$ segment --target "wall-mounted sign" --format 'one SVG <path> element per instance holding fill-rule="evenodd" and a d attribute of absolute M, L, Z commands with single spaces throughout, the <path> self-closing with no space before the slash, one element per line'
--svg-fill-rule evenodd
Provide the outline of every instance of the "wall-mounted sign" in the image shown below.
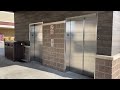
<path fill-rule="evenodd" d="M 51 39 L 51 47 L 54 47 L 54 39 Z"/>
<path fill-rule="evenodd" d="M 50 25 L 50 29 L 53 30 L 54 29 L 54 25 Z"/>
<path fill-rule="evenodd" d="M 50 25 L 50 34 L 54 34 L 54 25 Z"/>

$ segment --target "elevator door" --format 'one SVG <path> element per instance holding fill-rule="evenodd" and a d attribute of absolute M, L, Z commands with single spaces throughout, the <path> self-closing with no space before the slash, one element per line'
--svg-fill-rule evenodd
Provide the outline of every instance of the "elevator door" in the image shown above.
<path fill-rule="evenodd" d="M 66 25 L 66 33 L 70 35 L 66 35 L 66 58 L 67 62 L 69 59 L 69 70 L 74 72 L 83 74 L 93 77 L 94 75 L 95 67 L 95 63 L 96 47 L 96 35 L 97 31 L 96 33 L 97 27 L 96 29 L 97 23 L 97 19 L 96 15 L 89 15 L 91 16 L 80 17 L 69 19 L 67 20 Z M 68 66 L 68 63 L 67 64 Z"/>
<path fill-rule="evenodd" d="M 71 24 L 70 22 L 71 26 L 70 35 L 71 44 L 71 48 L 70 51 L 71 49 L 70 62 L 70 70 L 72 71 L 81 73 L 83 68 L 83 26 L 84 22 L 83 24 L 84 19 L 82 18 L 78 19 L 71 20 Z"/>
<path fill-rule="evenodd" d="M 85 18 L 84 31 L 84 74 L 91 76 L 94 76 L 95 68 L 95 61 L 96 49 L 96 45 L 97 41 L 96 43 L 97 39 L 96 41 L 97 37 L 97 27 L 96 29 L 97 24 L 97 20 L 96 16 L 89 16 L 91 17 L 87 17 Z"/>
<path fill-rule="evenodd" d="M 31 54 L 30 58 L 31 60 L 40 61 L 38 62 L 42 63 L 42 24 L 34 24 L 36 25 L 31 25 L 30 28 L 30 54 L 31 52 L 30 56 Z"/>
<path fill-rule="evenodd" d="M 30 60 L 33 60 L 35 55 L 34 50 L 35 48 L 35 44 L 34 46 L 35 41 L 34 38 L 35 40 L 34 36 L 35 30 L 34 29 L 34 25 L 31 25 L 30 28 Z"/>

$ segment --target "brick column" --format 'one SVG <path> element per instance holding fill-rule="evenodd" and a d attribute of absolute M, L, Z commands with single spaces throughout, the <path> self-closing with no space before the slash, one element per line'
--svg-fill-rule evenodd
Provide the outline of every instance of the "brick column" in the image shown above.
<path fill-rule="evenodd" d="M 95 65 L 95 77 L 93 78 L 98 79 L 111 79 L 112 77 L 112 65 L 113 67 L 112 62 L 113 62 L 111 58 L 113 57 L 111 57 L 112 51 L 112 32 L 113 16 L 113 11 L 109 11 L 107 12 L 99 12 L 98 15 L 98 19 L 97 34 L 97 55 Z"/>
<path fill-rule="evenodd" d="M 95 79 L 111 79 L 112 77 L 112 60 L 98 59 L 97 57 L 96 61 L 95 72 Z"/>
<path fill-rule="evenodd" d="M 96 58 L 95 76 L 95 79 L 119 79 L 120 77 L 120 53 L 119 55 L 120 49 L 120 12 L 118 11 L 114 11 L 110 12 L 106 12 L 100 13 L 98 15 L 98 28 L 97 32 L 98 36 L 97 39 L 98 37 L 97 44 L 97 54 L 98 54 Z"/>
<path fill-rule="evenodd" d="M 103 56 L 99 55 L 95 58 L 98 58 L 96 60 L 95 75 L 95 79 L 120 79 L 120 54 L 113 56 Z"/>

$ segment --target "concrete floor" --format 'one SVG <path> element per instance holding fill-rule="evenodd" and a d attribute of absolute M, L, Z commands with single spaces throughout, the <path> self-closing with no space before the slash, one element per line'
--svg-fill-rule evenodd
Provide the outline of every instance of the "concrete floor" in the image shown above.
<path fill-rule="evenodd" d="M 0 57 L 0 79 L 92 79 L 86 76 L 81 75 L 71 72 L 62 72 L 46 67 L 42 65 L 39 64 L 41 63 L 33 61 L 28 63 L 20 62 L 14 62 L 3 57 Z"/>

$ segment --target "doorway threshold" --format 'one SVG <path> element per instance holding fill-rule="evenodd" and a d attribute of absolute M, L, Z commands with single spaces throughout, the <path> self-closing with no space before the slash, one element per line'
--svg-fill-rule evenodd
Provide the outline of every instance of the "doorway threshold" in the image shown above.
<path fill-rule="evenodd" d="M 74 78 L 75 79 L 95 79 L 82 74 L 78 74 L 70 71 L 66 71 L 66 74 L 68 74 Z"/>

